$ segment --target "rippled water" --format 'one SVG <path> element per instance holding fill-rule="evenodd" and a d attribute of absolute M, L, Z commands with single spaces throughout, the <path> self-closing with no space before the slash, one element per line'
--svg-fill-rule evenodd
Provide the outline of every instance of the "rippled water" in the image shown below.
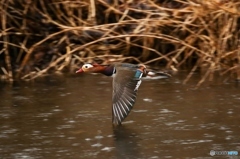
<path fill-rule="evenodd" d="M 138 98 L 133 110 L 120 128 L 113 128 L 111 124 L 111 78 L 100 76 L 102 75 L 80 75 L 76 77 L 49 77 L 33 83 L 27 83 L 15 84 L 11 86 L 6 84 L 0 84 L 0 158 L 7 159 L 48 159 L 56 158 L 61 159 L 78 158 L 91 159 L 93 158 L 126 159 L 189 158 L 212 158 L 209 154 L 210 150 L 234 150 L 240 152 L 240 92 L 238 87 L 232 82 L 227 83 L 206 85 L 196 90 L 192 89 L 199 79 L 197 77 L 185 85 L 182 84 L 183 78 L 177 75 L 170 79 L 148 81 L 144 81 L 139 90 Z M 217 158 L 221 157 L 226 158 L 226 156 L 217 156 Z"/>

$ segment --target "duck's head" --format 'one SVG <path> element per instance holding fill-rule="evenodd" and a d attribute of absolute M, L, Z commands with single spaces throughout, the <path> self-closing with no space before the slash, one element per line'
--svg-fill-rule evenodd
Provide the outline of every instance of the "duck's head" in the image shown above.
<path fill-rule="evenodd" d="M 84 73 L 82 72 L 91 73 L 104 73 L 105 70 L 108 65 L 101 65 L 96 63 L 92 64 L 94 63 L 87 63 L 83 65 L 80 69 L 75 72 L 78 73 Z"/>
<path fill-rule="evenodd" d="M 89 63 L 86 64 L 84 64 L 80 69 L 75 72 L 77 73 L 90 72 L 94 72 L 95 68 L 94 70 L 94 65 Z"/>

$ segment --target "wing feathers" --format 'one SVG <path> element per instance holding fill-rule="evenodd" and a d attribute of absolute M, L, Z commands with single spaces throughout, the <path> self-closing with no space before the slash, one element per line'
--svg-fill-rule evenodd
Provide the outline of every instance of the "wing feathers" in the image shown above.
<path fill-rule="evenodd" d="M 143 73 L 139 66 L 135 65 L 127 64 L 128 65 L 122 64 L 117 64 L 119 65 L 115 65 L 116 70 L 115 71 L 115 75 L 113 79 L 113 99 L 112 97 L 113 103 L 112 111 L 113 113 L 112 117 L 113 121 L 113 124 L 120 125 L 123 120 L 127 117 L 133 107 L 135 103 L 136 98 L 138 89 L 141 83 L 141 80 Z"/>
<path fill-rule="evenodd" d="M 125 115 L 127 115 L 127 113 L 125 109 L 125 107 L 124 105 L 123 107 L 124 103 L 121 99 L 119 102 L 119 104 L 124 112 Z M 123 104 L 122 105 L 122 103 L 123 103 Z"/>
<path fill-rule="evenodd" d="M 117 125 L 120 125 L 123 120 L 127 117 L 133 107 L 134 104 L 136 99 L 137 92 L 136 87 L 139 87 L 140 84 L 139 83 L 140 80 L 134 80 L 124 85 L 126 86 L 121 86 L 115 94 L 114 93 L 113 100 L 113 123 Z"/>
<path fill-rule="evenodd" d="M 116 120 L 121 121 L 121 119 L 118 111 L 118 107 L 115 105 L 114 104 L 115 116 L 119 118 Z"/>

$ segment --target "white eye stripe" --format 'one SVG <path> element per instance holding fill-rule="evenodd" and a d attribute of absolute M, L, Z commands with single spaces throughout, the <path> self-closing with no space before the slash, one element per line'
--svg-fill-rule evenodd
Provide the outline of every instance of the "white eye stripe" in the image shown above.
<path fill-rule="evenodd" d="M 81 67 L 87 69 L 93 67 L 93 65 L 89 64 L 85 64 Z"/>

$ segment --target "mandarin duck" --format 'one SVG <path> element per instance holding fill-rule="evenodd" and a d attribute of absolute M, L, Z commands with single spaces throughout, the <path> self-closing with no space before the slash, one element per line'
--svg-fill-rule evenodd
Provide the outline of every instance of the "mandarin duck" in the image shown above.
<path fill-rule="evenodd" d="M 84 73 L 82 72 L 91 73 L 101 73 L 107 76 L 113 76 L 113 82 L 112 87 L 113 85 L 112 106 L 112 121 L 113 125 L 121 125 L 122 121 L 127 117 L 133 107 L 134 103 L 135 103 L 138 89 L 142 81 L 141 80 L 142 77 L 157 79 L 162 78 L 167 78 L 172 76 L 168 74 L 163 72 L 157 72 L 149 71 L 147 70 L 145 65 L 141 64 L 138 65 L 126 63 L 119 63 L 107 65 L 103 65 L 94 63 L 85 63 L 80 69 L 75 72 L 78 73 Z"/>

